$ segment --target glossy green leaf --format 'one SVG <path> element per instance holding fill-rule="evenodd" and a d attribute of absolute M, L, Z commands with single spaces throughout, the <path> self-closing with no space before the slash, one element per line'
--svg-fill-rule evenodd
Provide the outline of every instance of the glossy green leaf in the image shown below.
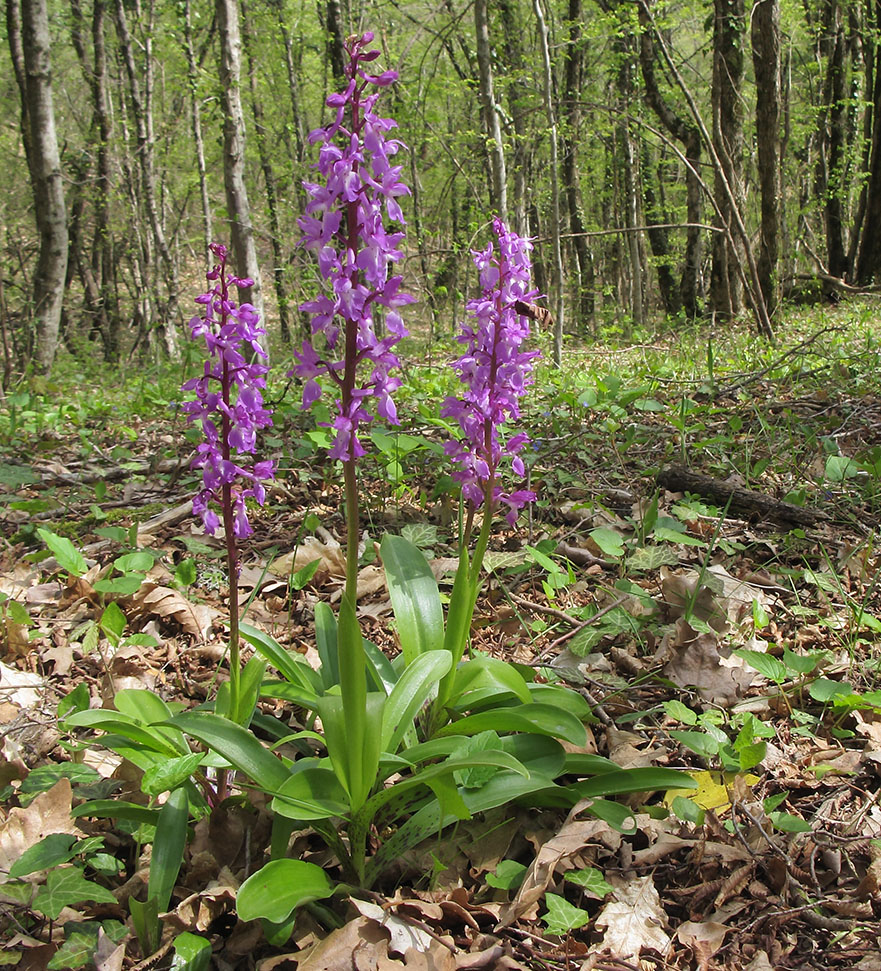
<path fill-rule="evenodd" d="M 171 718 L 170 724 L 207 745 L 210 749 L 220 754 L 256 785 L 270 792 L 277 791 L 290 775 L 283 763 L 259 742 L 254 735 L 239 725 L 229 720 L 207 712 L 183 712 Z"/>
<path fill-rule="evenodd" d="M 203 937 L 187 932 L 183 932 L 174 939 L 174 955 L 171 965 L 171 971 L 209 971 L 212 949 L 210 941 Z"/>
<path fill-rule="evenodd" d="M 280 924 L 287 919 L 294 909 L 306 903 L 330 897 L 333 892 L 333 884 L 323 870 L 314 864 L 298 860 L 285 859 L 270 862 L 247 879 L 238 890 L 236 901 L 236 910 L 240 920 L 247 921 L 262 918 Z"/>
<path fill-rule="evenodd" d="M 548 912 L 541 918 L 550 933 L 564 935 L 587 924 L 591 918 L 590 912 L 569 903 L 566 899 L 561 896 L 549 892 L 545 894 L 545 904 Z"/>
<path fill-rule="evenodd" d="M 449 653 L 443 650 L 432 650 L 420 654 L 407 666 L 384 704 L 381 737 L 381 750 L 394 752 L 419 711 L 432 697 L 438 681 L 450 670 L 452 659 Z"/>
<path fill-rule="evenodd" d="M 159 908 L 155 898 L 149 898 L 144 903 L 133 896 L 129 898 L 129 908 L 135 930 L 142 952 L 146 954 L 153 954 L 158 949 L 161 931 L 159 919 Z"/>
<path fill-rule="evenodd" d="M 188 797 L 185 789 L 181 787 L 173 790 L 159 811 L 152 851 L 148 883 L 148 898 L 155 899 L 160 912 L 167 910 L 183 859 L 187 835 L 188 813 Z"/>
<path fill-rule="evenodd" d="M 444 618 L 437 583 L 425 556 L 419 548 L 401 536 L 386 534 L 381 542 L 381 553 L 388 589 L 396 620 L 396 627 L 406 665 L 411 665 L 420 654 L 442 649 L 444 642 Z"/>
<path fill-rule="evenodd" d="M 328 689 L 335 685 L 339 684 L 339 667 L 337 651 L 337 626 L 336 619 L 329 605 L 320 600 L 315 607 L 314 619 L 315 623 L 316 646 L 321 662 L 321 678 L 324 688 Z"/>
<path fill-rule="evenodd" d="M 155 826 L 158 822 L 158 810 L 120 800 L 103 799 L 89 801 L 73 808 L 70 815 L 74 818 L 85 817 L 126 819 L 131 821 Z"/>
<path fill-rule="evenodd" d="M 470 660 L 460 665 L 455 674 L 450 694 L 449 703 L 465 711 L 470 707 L 469 700 L 472 694 L 482 689 L 489 689 L 490 695 L 509 693 L 525 704 L 531 703 L 530 686 L 513 665 L 500 659 L 483 654 L 476 654 Z"/>
<path fill-rule="evenodd" d="M 239 628 L 242 639 L 248 643 L 289 682 L 299 688 L 306 697 L 316 697 L 321 687 L 320 677 L 302 656 L 288 651 L 272 638 L 259 629 L 246 623 L 241 623 Z"/>
<path fill-rule="evenodd" d="M 140 724 L 134 719 L 122 713 L 104 709 L 90 709 L 70 714 L 65 721 L 66 726 L 96 728 L 108 733 L 112 732 L 122 736 L 139 745 L 169 757 L 174 758 L 182 754 L 179 748 L 174 744 L 158 729 Z"/>
<path fill-rule="evenodd" d="M 349 802 L 347 793 L 332 770 L 323 766 L 313 765 L 292 774 L 278 790 L 272 801 L 272 810 L 286 817 L 303 821 L 345 816 L 349 809 Z"/>
<path fill-rule="evenodd" d="M 565 710 L 542 704 L 531 704 L 508 708 L 494 709 L 466 716 L 440 729 L 437 734 L 441 736 L 452 733 L 471 735 L 488 730 L 500 732 L 520 732 L 535 733 L 565 740 L 575 745 L 584 745 L 586 741 L 586 730 L 580 720 Z"/>
<path fill-rule="evenodd" d="M 698 786 L 689 775 L 679 770 L 649 767 L 622 769 L 612 772 L 603 773 L 590 779 L 577 782 L 569 787 L 584 798 L 594 796 L 598 797 L 636 792 L 664 790 L 673 788 L 680 789 L 694 789 Z"/>

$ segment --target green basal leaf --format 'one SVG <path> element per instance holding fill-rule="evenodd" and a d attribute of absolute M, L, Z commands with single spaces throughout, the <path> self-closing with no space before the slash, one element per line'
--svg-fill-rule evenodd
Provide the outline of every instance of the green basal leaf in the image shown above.
<path fill-rule="evenodd" d="M 203 937 L 187 932 L 183 932 L 174 939 L 174 955 L 171 966 L 171 971 L 209 971 L 212 949 L 210 941 Z"/>
<path fill-rule="evenodd" d="M 466 710 L 472 707 L 468 699 L 474 692 L 482 691 L 481 699 L 490 698 L 509 694 L 526 705 L 532 702 L 530 687 L 520 673 L 509 663 L 482 653 L 477 653 L 466 663 L 460 664 L 454 676 L 448 704 Z"/>
<path fill-rule="evenodd" d="M 247 623 L 240 623 L 240 637 L 248 643 L 285 678 L 287 682 L 299 689 L 304 697 L 316 698 L 321 689 L 321 678 L 301 655 L 289 652 L 261 630 Z"/>
<path fill-rule="evenodd" d="M 339 669 L 337 651 L 337 626 L 336 619 L 329 605 L 320 600 L 316 605 L 314 614 L 316 641 L 316 646 L 321 662 L 321 680 L 325 690 L 339 684 Z"/>
<path fill-rule="evenodd" d="M 450 670 L 452 659 L 448 652 L 443 650 L 430 650 L 418 655 L 407 666 L 385 702 L 382 718 L 381 751 L 395 752 L 418 712 L 430 701 L 436 692 L 437 683 Z"/>
<path fill-rule="evenodd" d="M 686 731 L 672 730 L 669 734 L 691 751 L 705 758 L 711 758 L 719 754 L 720 743 L 717 739 L 704 732 L 698 731 Z"/>
<path fill-rule="evenodd" d="M 131 596 L 139 590 L 145 579 L 145 574 L 134 573 L 123 576 L 100 579 L 94 582 L 93 587 L 99 593 L 124 597 Z"/>
<path fill-rule="evenodd" d="M 584 745 L 586 741 L 586 730 L 578 718 L 564 710 L 543 704 L 531 704 L 508 708 L 499 708 L 466 716 L 440 729 L 437 735 L 456 734 L 472 735 L 487 730 L 494 730 L 500 732 L 527 732 L 563 739 L 575 745 Z"/>
<path fill-rule="evenodd" d="M 588 814 L 596 817 L 604 821 L 612 828 L 618 832 L 629 834 L 636 832 L 636 820 L 634 814 L 628 807 L 602 798 L 594 798 L 584 811 Z"/>
<path fill-rule="evenodd" d="M 386 534 L 381 542 L 381 553 L 389 592 L 395 615 L 397 631 L 406 665 L 411 665 L 420 654 L 442 649 L 444 642 L 444 618 L 437 583 L 426 559 L 421 550 L 403 537 Z"/>
<path fill-rule="evenodd" d="M 171 758 L 181 755 L 180 747 L 175 745 L 157 728 L 144 726 L 125 714 L 104 709 L 90 709 L 70 714 L 65 721 L 66 726 L 93 728 L 109 733 L 118 734 L 149 751 L 157 752 Z"/>
<path fill-rule="evenodd" d="M 348 793 L 351 811 L 355 812 L 364 804 L 377 780 L 379 763 L 383 713 L 386 697 L 378 691 L 365 695 L 360 712 L 361 729 L 356 731 L 358 720 L 350 712 L 343 698 L 329 695 L 319 699 L 318 710 L 324 729 L 328 752 L 335 774 Z"/>
<path fill-rule="evenodd" d="M 612 558 L 617 559 L 624 555 L 625 551 L 625 544 L 624 539 L 619 532 L 609 527 L 603 526 L 591 530 L 589 536 L 600 550 L 603 555 Z"/>
<path fill-rule="evenodd" d="M 253 734 L 234 722 L 211 713 L 190 711 L 177 714 L 168 723 L 202 742 L 229 762 L 260 788 L 270 792 L 277 791 L 289 777 L 289 772 L 281 761 L 262 745 Z"/>
<path fill-rule="evenodd" d="M 76 577 L 81 577 L 89 570 L 84 558 L 81 553 L 68 538 L 54 534 L 50 530 L 40 527 L 37 531 L 40 537 L 53 554 L 61 569 Z"/>
<path fill-rule="evenodd" d="M 324 870 L 314 864 L 298 860 L 285 859 L 270 862 L 247 879 L 238 890 L 236 901 L 236 910 L 240 920 L 247 921 L 262 918 L 278 924 L 284 922 L 295 909 L 303 904 L 329 897 L 333 892 L 333 885 Z"/>
<path fill-rule="evenodd" d="M 173 790 L 159 812 L 151 857 L 148 884 L 148 898 L 156 901 L 160 912 L 167 911 L 178 874 L 182 864 L 187 835 L 188 815 L 188 796 L 184 787 Z"/>
<path fill-rule="evenodd" d="M 317 765 L 310 765 L 291 775 L 275 794 L 271 804 L 273 811 L 285 817 L 304 821 L 346 816 L 349 809 L 348 795 L 332 769 Z"/>
<path fill-rule="evenodd" d="M 673 788 L 684 789 L 697 789 L 697 783 L 687 774 L 679 770 L 650 767 L 641 767 L 608 772 L 573 784 L 568 787 L 583 798 L 595 796 L 599 797 L 637 792 L 664 790 Z"/>
<path fill-rule="evenodd" d="M 71 816 L 77 818 L 85 816 L 99 818 L 118 818 L 154 826 L 157 825 L 159 811 L 155 809 L 149 809 L 138 804 L 112 799 L 90 800 L 72 809 Z"/>
<path fill-rule="evenodd" d="M 99 624 L 100 628 L 111 641 L 118 642 L 122 637 L 127 621 L 125 615 L 119 606 L 114 602 L 110 602 L 105 608 L 100 619 Z"/>
<path fill-rule="evenodd" d="M 765 677 L 777 684 L 781 684 L 787 678 L 787 668 L 783 661 L 766 653 L 743 649 L 738 649 L 731 652 L 744 660 L 752 667 Z"/>

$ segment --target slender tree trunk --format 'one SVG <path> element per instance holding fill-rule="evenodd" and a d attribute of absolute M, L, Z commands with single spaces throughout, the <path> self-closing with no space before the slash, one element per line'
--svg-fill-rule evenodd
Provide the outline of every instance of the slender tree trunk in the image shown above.
<path fill-rule="evenodd" d="M 503 220 L 507 220 L 507 203 L 505 155 L 498 107 L 495 98 L 489 34 L 487 0 L 474 0 L 477 57 L 479 74 L 479 95 L 484 131 L 489 142 L 489 163 L 491 178 L 491 190 L 492 206 Z"/>
<path fill-rule="evenodd" d="M 543 98 L 551 145 L 551 164 L 552 218 L 551 234 L 553 243 L 555 283 L 554 315 L 554 334 L 553 353 L 555 365 L 559 368 L 562 364 L 562 350 L 564 326 L 564 280 L 561 241 L 561 218 L 557 127 L 556 116 L 553 106 L 553 84 L 547 26 L 541 7 L 541 0 L 533 0 L 533 7 L 537 23 L 544 71 Z"/>
<path fill-rule="evenodd" d="M 287 345 L 291 340 L 290 313 L 290 300 L 284 278 L 285 259 L 282 252 L 278 202 L 277 181 L 273 170 L 271 154 L 267 141 L 267 135 L 260 94 L 257 83 L 257 66 L 254 54 L 255 35 L 251 25 L 247 0 L 242 0 L 242 30 L 248 65 L 248 75 L 255 135 L 266 191 L 273 257 L 273 281 L 277 301 L 281 339 Z"/>
<path fill-rule="evenodd" d="M 646 233 L 656 266 L 659 287 L 665 314 L 670 317 L 675 317 L 681 310 L 680 293 L 670 261 L 670 247 L 668 230 L 662 226 L 668 222 L 660 197 L 660 187 L 662 183 L 661 166 L 657 166 L 657 178 L 652 174 L 655 168 L 648 143 L 643 139 L 642 148 L 642 180 L 644 207 L 647 229 Z"/>
<path fill-rule="evenodd" d="M 525 236 L 529 235 L 527 215 L 528 175 L 532 149 L 528 133 L 528 112 L 532 105 L 533 91 L 524 84 L 523 24 L 519 22 L 517 4 L 510 0 L 497 0 L 504 36 L 504 65 L 507 75 L 508 107 L 513 133 L 511 164 L 505 166 L 512 182 L 513 199 L 510 216 L 512 227 L 518 234 Z"/>
<path fill-rule="evenodd" d="M 682 306 L 687 319 L 693 319 L 700 313 L 698 296 L 701 260 L 701 232 L 698 226 L 702 221 L 701 183 L 700 176 L 702 142 L 699 127 L 687 121 L 673 110 L 662 95 L 655 73 L 655 30 L 646 6 L 639 4 L 638 11 L 641 30 L 640 39 L 640 63 L 645 89 L 646 100 L 661 123 L 683 147 L 686 164 L 685 174 L 687 218 L 686 242 L 680 290 Z"/>
<path fill-rule="evenodd" d="M 875 43 L 871 88 L 867 94 L 872 104 L 870 153 L 865 201 L 865 213 L 858 251 L 856 269 L 856 283 L 867 285 L 881 278 L 881 234 L 877 231 L 881 222 L 881 44 Z M 881 0 L 874 0 L 874 20 L 876 28 L 881 22 Z"/>
<path fill-rule="evenodd" d="M 35 360 L 38 371 L 43 374 L 50 373 L 57 349 L 68 261 L 68 230 L 61 164 L 55 125 L 50 56 L 49 17 L 46 0 L 22 0 L 20 10 L 10 11 L 16 0 L 7 0 L 7 24 L 21 24 L 21 34 L 16 38 L 10 30 L 10 47 L 15 61 L 17 52 L 21 53 L 22 117 L 27 127 L 25 137 L 40 245 L 37 268 L 33 280 L 33 314 L 35 338 Z"/>
<path fill-rule="evenodd" d="M 191 0 L 184 0 L 183 6 L 184 24 L 184 47 L 187 63 L 190 109 L 190 118 L 199 180 L 205 252 L 206 258 L 210 258 L 210 245 L 214 240 L 213 215 L 208 186 L 207 173 L 201 125 L 201 115 L 198 94 L 198 70 L 193 42 L 191 11 Z"/>
<path fill-rule="evenodd" d="M 582 0 L 569 0 L 567 20 L 569 30 L 565 59 L 565 89 L 562 106 L 566 124 L 563 142 L 563 179 L 574 258 L 572 276 L 576 283 L 575 306 L 580 325 L 579 331 L 587 331 L 592 327 L 595 312 L 594 289 L 594 267 L 585 227 L 578 184 L 578 148 L 580 141 L 581 113 L 580 107 L 583 66 L 582 15 Z"/>
<path fill-rule="evenodd" d="M 714 234 L 711 280 L 713 310 L 724 317 L 737 315 L 742 309 L 742 287 L 739 268 L 744 264 L 743 246 L 734 231 L 733 207 L 743 212 L 743 179 L 742 175 L 743 131 L 741 88 L 743 73 L 744 0 L 714 0 L 713 65 L 712 103 L 713 107 L 713 145 L 721 167 L 715 174 L 715 198 L 718 209 L 717 224 L 726 231 Z"/>
<path fill-rule="evenodd" d="M 778 264 L 779 210 L 781 201 L 780 164 L 780 33 L 779 0 L 758 0 L 752 12 L 751 35 L 752 54 L 756 81 L 756 112 L 755 121 L 758 177 L 761 196 L 761 225 L 759 254 L 757 263 L 761 287 L 769 314 L 773 314 L 779 302 Z"/>
<path fill-rule="evenodd" d="M 153 77 L 152 48 L 152 22 L 147 25 L 143 43 L 144 59 L 141 69 L 137 66 L 124 0 L 115 0 L 115 13 L 118 36 L 128 79 L 129 93 L 136 133 L 137 151 L 142 193 L 154 246 L 159 258 L 166 291 L 165 307 L 160 307 L 161 319 L 158 323 L 169 355 L 173 360 L 180 358 L 175 326 L 178 307 L 177 284 L 175 263 L 168 243 L 157 197 L 157 181 L 155 171 L 155 150 L 153 134 L 151 105 Z M 140 6 L 135 5 L 135 15 L 140 15 Z"/>
<path fill-rule="evenodd" d="M 343 11 L 339 0 L 326 0 L 325 5 L 326 55 L 331 68 L 336 90 L 342 90 L 346 85 L 345 70 L 345 44 L 346 31 L 344 25 Z"/>
<path fill-rule="evenodd" d="M 237 0 L 216 0 L 216 8 L 221 50 L 220 67 L 221 101 L 224 118 L 224 177 L 232 247 L 236 261 L 236 275 L 253 279 L 253 286 L 240 292 L 242 301 L 251 303 L 264 321 L 264 312 L 260 274 L 245 178 L 245 130 L 240 91 L 241 59 L 241 43 Z"/>

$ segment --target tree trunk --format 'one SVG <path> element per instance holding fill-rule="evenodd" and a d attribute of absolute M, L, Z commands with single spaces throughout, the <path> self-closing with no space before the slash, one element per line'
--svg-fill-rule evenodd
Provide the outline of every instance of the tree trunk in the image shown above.
<path fill-rule="evenodd" d="M 290 301 L 284 278 L 285 259 L 282 252 L 278 204 L 277 182 L 272 165 L 271 153 L 268 144 L 261 98 L 257 84 L 258 69 L 254 55 L 255 36 L 250 21 L 247 0 L 242 0 L 242 22 L 243 38 L 247 55 L 249 84 L 256 142 L 265 184 L 273 255 L 273 279 L 278 308 L 280 335 L 286 346 L 291 342 L 290 311 Z"/>
<path fill-rule="evenodd" d="M 660 164 L 655 168 L 649 144 L 643 139 L 642 164 L 642 181 L 645 216 L 647 228 L 646 233 L 656 266 L 658 283 L 665 314 L 669 317 L 676 317 L 681 309 L 680 293 L 670 261 L 670 253 L 669 234 L 664 225 L 668 222 L 661 199 L 662 171 Z M 657 172 L 657 178 L 654 177 L 653 170 Z"/>
<path fill-rule="evenodd" d="M 507 175 L 511 177 L 513 197 L 510 216 L 511 227 L 522 236 L 530 235 L 527 217 L 528 173 L 532 152 L 532 146 L 528 131 L 528 116 L 534 104 L 534 90 L 523 83 L 525 61 L 523 51 L 524 27 L 519 21 L 517 4 L 511 0 L 497 0 L 504 40 L 504 54 L 503 63 L 506 74 L 507 102 L 513 134 L 510 165 L 506 165 Z"/>
<path fill-rule="evenodd" d="M 130 32 L 124 0 L 115 0 L 115 13 L 118 36 L 128 78 L 129 92 L 136 133 L 137 153 L 141 182 L 140 187 L 154 245 L 159 257 L 166 293 L 165 306 L 159 305 L 160 320 L 156 323 L 163 336 L 166 349 L 172 360 L 177 360 L 180 354 L 176 334 L 176 320 L 178 307 L 176 270 L 173 257 L 168 243 L 157 197 L 157 186 L 151 104 L 153 76 L 152 49 L 153 24 L 148 22 L 142 44 L 144 59 L 141 70 L 136 63 L 133 42 Z M 140 15 L 140 7 L 136 4 L 134 9 L 136 17 Z M 144 81 L 143 90 L 141 84 L 142 77 Z"/>
<path fill-rule="evenodd" d="M 474 0 L 476 43 L 479 77 L 479 95 L 484 132 L 489 143 L 489 164 L 491 179 L 491 204 L 502 220 L 507 220 L 506 174 L 504 148 L 498 108 L 495 98 L 488 23 L 487 0 Z"/>
<path fill-rule="evenodd" d="M 245 178 L 245 129 L 240 92 L 241 56 L 241 43 L 237 0 L 217 0 L 216 5 L 221 54 L 220 64 L 221 103 L 224 119 L 224 177 L 232 247 L 236 263 L 236 275 L 253 279 L 253 286 L 239 292 L 242 302 L 250 302 L 264 321 L 264 312 L 260 274 Z"/>
<path fill-rule="evenodd" d="M 724 317 L 736 316 L 742 310 L 742 285 L 739 273 L 745 259 L 742 243 L 734 229 L 734 207 L 743 212 L 743 187 L 742 170 L 743 148 L 743 123 L 741 101 L 741 87 L 743 74 L 744 0 L 714 0 L 713 63 L 712 101 L 713 115 L 713 145 L 721 167 L 715 174 L 714 194 L 718 210 L 716 222 L 725 232 L 714 233 L 712 250 L 711 291 L 713 311 Z"/>
<path fill-rule="evenodd" d="M 56 133 L 52 90 L 48 7 L 45 0 L 22 0 L 20 10 L 21 40 L 10 35 L 10 47 L 15 58 L 15 47 L 21 51 L 23 74 L 22 116 L 27 123 L 25 142 L 29 149 L 28 158 L 40 245 L 38 262 L 33 281 L 33 315 L 36 344 L 35 359 L 39 373 L 47 374 L 51 371 L 57 348 L 68 260 L 68 230 L 61 164 Z M 7 0 L 7 21 L 14 24 L 19 18 L 18 11 L 9 12 L 16 0 Z"/>
<path fill-rule="evenodd" d="M 661 123 L 673 137 L 683 145 L 686 166 L 685 170 L 687 217 L 686 243 L 680 289 L 682 306 L 688 320 L 694 319 L 699 313 L 698 291 L 700 278 L 701 252 L 701 232 L 698 227 L 702 220 L 701 184 L 700 179 L 701 155 L 701 136 L 698 126 L 688 122 L 673 110 L 663 97 L 655 73 L 655 57 L 654 28 L 646 8 L 640 3 L 638 10 L 641 31 L 640 38 L 640 63 L 645 89 L 645 98 Z"/>
<path fill-rule="evenodd" d="M 756 87 L 756 109 L 755 124 L 757 155 L 757 167 L 761 198 L 761 225 L 759 255 L 757 263 L 761 288 L 770 316 L 774 313 L 780 298 L 778 276 L 778 246 L 781 194 L 779 163 L 780 126 L 780 35 L 779 0 L 758 0 L 752 12 L 751 41 Z"/>
<path fill-rule="evenodd" d="M 580 325 L 577 330 L 585 332 L 592 328 L 595 312 L 594 287 L 595 278 L 593 260 L 586 233 L 578 184 L 578 148 L 580 136 L 581 111 L 580 106 L 584 51 L 581 33 L 583 14 L 581 0 L 569 0 L 567 20 L 569 32 L 567 40 L 565 59 L 565 89 L 562 101 L 562 108 L 566 123 L 563 141 L 563 179 L 574 258 L 572 265 L 572 277 L 575 282 L 575 306 Z"/>
<path fill-rule="evenodd" d="M 881 44 L 876 43 L 872 74 L 873 90 L 867 94 L 872 103 L 871 145 L 865 203 L 865 213 L 862 223 L 863 227 L 858 252 L 856 270 L 856 282 L 861 285 L 868 285 L 881 278 L 881 234 L 877 231 L 881 222 Z M 875 0 L 874 6 L 876 29 L 881 20 L 881 0 Z"/>
<path fill-rule="evenodd" d="M 213 216 L 209 192 L 203 140 L 201 126 L 201 115 L 198 94 L 198 70 L 193 42 L 191 11 L 191 0 L 184 0 L 183 8 L 184 22 L 184 49 L 186 57 L 190 102 L 190 117 L 199 181 L 205 251 L 206 258 L 210 258 L 210 244 L 214 241 Z"/>

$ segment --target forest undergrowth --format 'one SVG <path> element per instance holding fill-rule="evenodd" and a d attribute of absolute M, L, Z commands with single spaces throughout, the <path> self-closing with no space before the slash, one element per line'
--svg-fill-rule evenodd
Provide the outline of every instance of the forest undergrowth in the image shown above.
<path fill-rule="evenodd" d="M 244 785 L 189 819 L 183 800 L 183 843 L 163 843 L 182 779 L 225 779 L 230 766 L 199 747 L 146 763 L 136 738 L 178 744 L 171 727 L 130 707 L 148 692 L 174 713 L 213 701 L 226 680 L 227 585 L 223 546 L 191 513 L 199 476 L 189 468 L 198 438 L 182 419 L 180 386 L 194 367 L 132 363 L 113 371 L 65 357 L 51 382 L 22 382 L 0 398 L 0 649 L 0 930 L 4 964 L 22 968 L 177 969 L 522 968 L 877 969 L 881 887 L 881 653 L 878 527 L 881 506 L 881 329 L 876 302 L 787 313 L 773 346 L 743 328 L 666 330 L 631 341 L 570 342 L 561 371 L 540 362 L 524 410 L 526 485 L 538 496 L 516 525 L 495 534 L 486 553 L 470 644 L 472 655 L 512 662 L 534 686 L 569 684 L 590 708 L 581 755 L 600 755 L 621 769 L 680 769 L 683 786 L 636 792 L 605 786 L 605 817 L 528 794 L 442 828 L 389 862 L 370 888 L 344 896 L 316 893 L 292 914 L 243 920 L 235 905 L 240 887 L 263 864 L 276 833 L 267 793 Z M 278 367 L 264 394 L 276 412 L 260 443 L 277 468 L 263 507 L 252 511 L 239 585 L 246 623 L 317 668 L 316 619 L 328 603 L 336 611 L 345 581 L 345 534 L 338 464 L 328 459 L 328 414 L 301 412 L 298 391 Z M 443 454 L 449 423 L 438 418 L 438 402 L 455 390 L 453 341 L 428 348 L 412 339 L 402 343 L 403 383 L 396 396 L 401 426 L 370 431 L 363 465 L 357 615 L 365 635 L 390 659 L 401 649 L 380 544 L 390 532 L 422 550 L 446 602 L 457 567 L 458 494 Z M 311 754 L 310 724 L 291 691 L 258 701 L 252 731 L 281 755 Z M 339 863 L 317 820 L 290 831 L 290 855 L 334 873 Z M 463 768 L 456 782 L 478 790 L 496 769 Z M 378 816 L 366 839 L 374 849 L 396 835 Z M 99 745 L 95 709 L 122 741 Z"/>

